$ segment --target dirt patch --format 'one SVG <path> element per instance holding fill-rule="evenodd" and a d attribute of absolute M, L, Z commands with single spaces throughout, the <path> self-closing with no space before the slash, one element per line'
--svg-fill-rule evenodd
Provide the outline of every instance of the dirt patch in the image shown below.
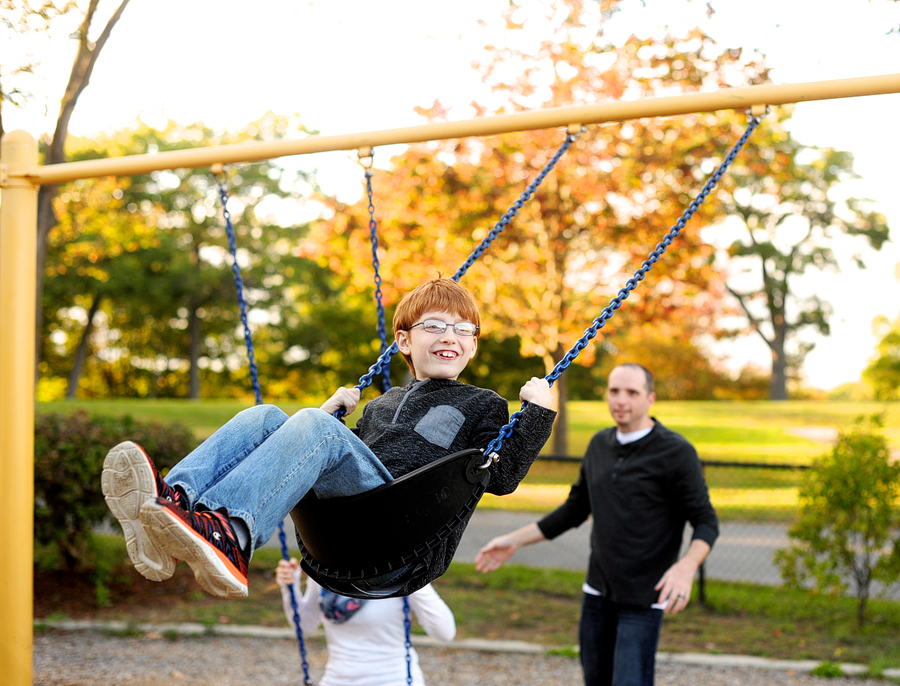
<path fill-rule="evenodd" d="M 271 572 L 251 569 L 249 577 L 253 595 L 257 601 L 251 609 L 250 604 L 214 598 L 205 593 L 197 583 L 190 568 L 179 564 L 173 577 L 163 582 L 147 581 L 129 565 L 119 569 L 105 582 L 99 594 L 91 575 L 56 571 L 50 572 L 34 571 L 34 615 L 35 619 L 60 618 L 128 621 L 133 622 L 204 622 L 239 623 L 244 613 L 253 610 L 254 623 L 271 626 L 283 626 L 285 621 L 281 606 L 281 595 Z"/>

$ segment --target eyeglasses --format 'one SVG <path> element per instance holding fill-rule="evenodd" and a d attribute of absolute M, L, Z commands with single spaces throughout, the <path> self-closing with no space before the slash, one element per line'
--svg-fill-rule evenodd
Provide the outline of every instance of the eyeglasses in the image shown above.
<path fill-rule="evenodd" d="M 431 334 L 443 334 L 450 325 L 457 335 L 463 337 L 469 337 L 476 336 L 481 328 L 470 322 L 459 322 L 455 324 L 449 324 L 443 321 L 434 319 L 429 319 L 411 326 L 410 330 L 415 327 L 422 326 L 424 331 Z"/>

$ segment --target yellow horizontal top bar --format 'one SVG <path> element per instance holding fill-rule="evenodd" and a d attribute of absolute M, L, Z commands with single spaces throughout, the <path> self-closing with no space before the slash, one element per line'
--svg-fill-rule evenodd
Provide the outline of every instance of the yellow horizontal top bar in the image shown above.
<path fill-rule="evenodd" d="M 841 98 L 900 93 L 900 74 L 883 75 L 796 84 L 770 84 L 645 99 L 553 108 L 474 118 L 468 120 L 439 122 L 401 128 L 327 136 L 312 136 L 300 139 L 244 143 L 58 164 L 39 167 L 22 175 L 31 183 L 40 185 L 110 175 L 130 175 L 165 169 L 206 167 L 218 164 L 259 161 L 283 156 L 450 139 L 493 135 L 513 132 L 631 120 L 648 117 L 662 117 L 727 109 L 741 109 Z"/>

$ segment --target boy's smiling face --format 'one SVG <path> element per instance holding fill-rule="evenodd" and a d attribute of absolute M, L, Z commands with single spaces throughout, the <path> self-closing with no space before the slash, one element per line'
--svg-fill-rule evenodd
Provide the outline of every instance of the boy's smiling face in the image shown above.
<path fill-rule="evenodd" d="M 429 320 L 439 320 L 449 324 L 443 333 L 427 333 L 421 325 L 406 331 L 397 331 L 396 341 L 400 351 L 411 358 L 417 380 L 436 379 L 449 379 L 456 380 L 474 355 L 477 348 L 477 336 L 461 336 L 456 333 L 452 325 L 465 321 L 457 315 L 442 311 L 428 311 L 417 317 L 416 324 Z"/>

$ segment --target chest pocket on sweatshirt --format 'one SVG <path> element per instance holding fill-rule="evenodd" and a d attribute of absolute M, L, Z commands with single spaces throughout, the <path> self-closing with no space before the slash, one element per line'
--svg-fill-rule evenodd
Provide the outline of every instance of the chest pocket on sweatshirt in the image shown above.
<path fill-rule="evenodd" d="M 464 415 L 457 409 L 451 406 L 437 406 L 431 408 L 425 416 L 415 425 L 415 431 L 429 442 L 446 449 L 452 444 L 465 420 Z"/>

